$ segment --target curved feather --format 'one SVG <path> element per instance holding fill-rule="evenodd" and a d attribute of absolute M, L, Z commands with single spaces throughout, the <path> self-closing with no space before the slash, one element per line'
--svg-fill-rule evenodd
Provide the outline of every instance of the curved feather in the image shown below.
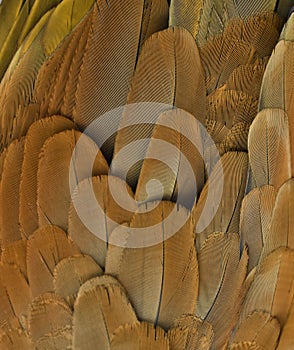
<path fill-rule="evenodd" d="M 24 145 L 24 156 L 21 173 L 19 203 L 19 220 L 22 234 L 27 237 L 38 228 L 37 199 L 37 177 L 39 157 L 42 147 L 46 140 L 48 138 L 66 129 L 72 129 L 75 125 L 69 120 L 60 116 L 52 116 L 52 117 L 39 120 L 32 124 L 28 131 Z"/>
<path fill-rule="evenodd" d="M 293 333 L 294 321 L 294 311 L 293 302 L 292 305 L 286 321 L 280 335 L 279 342 L 277 349 L 277 350 L 281 350 L 293 347 L 294 345 Z"/>
<path fill-rule="evenodd" d="M 78 295 L 74 306 L 73 329 L 73 348 L 80 349 L 92 349 L 96 347 L 102 349 L 107 349 L 110 345 L 112 335 L 117 328 L 125 324 L 133 324 L 137 322 L 137 318 L 133 309 L 127 298 L 125 292 L 121 286 L 114 284 L 106 284 L 99 286 L 95 286 L 90 289 L 80 291 Z"/>
<path fill-rule="evenodd" d="M 177 215 L 178 221 L 186 217 L 187 221 L 182 228 L 171 237 L 165 236 L 174 228 L 175 222 L 161 219 L 168 217 L 174 206 L 171 202 L 161 202 L 154 208 L 154 203 L 147 203 L 146 208 L 150 211 L 140 214 L 140 208 L 133 218 L 130 224 L 133 233 L 145 226 L 149 227 L 156 224 L 161 223 L 157 229 L 152 228 L 152 234 L 163 239 L 161 243 L 141 248 L 118 247 L 113 245 L 110 246 L 107 255 L 105 271 L 114 276 L 124 285 L 128 292 L 129 297 L 136 310 L 138 317 L 168 330 L 175 318 L 185 313 L 193 313 L 198 289 L 198 270 L 195 250 L 193 242 L 192 221 L 184 208 L 179 207 Z M 132 238 L 131 231 L 123 231 L 127 233 L 125 239 L 129 244 Z M 116 234 L 120 236 L 121 227 L 116 230 Z M 141 276 L 140 280 L 135 276 Z M 145 208 L 141 207 L 141 211 Z"/>
<path fill-rule="evenodd" d="M 254 178 L 258 187 L 265 185 L 272 185 L 278 188 L 287 180 L 292 177 L 292 164 L 290 150 L 292 146 L 290 131 L 291 125 L 287 116 L 283 110 L 279 109 L 263 109 L 257 116 L 253 122 L 250 129 L 248 139 L 249 158 Z"/>
<path fill-rule="evenodd" d="M 72 240 L 76 243 L 83 253 L 92 257 L 101 267 L 105 267 L 105 261 L 109 239 L 111 233 L 115 227 L 131 220 L 132 217 L 137 208 L 132 191 L 121 179 L 107 176 L 97 176 L 80 182 L 73 193 L 68 215 L 68 233 Z M 94 192 L 94 199 L 92 197 Z"/>

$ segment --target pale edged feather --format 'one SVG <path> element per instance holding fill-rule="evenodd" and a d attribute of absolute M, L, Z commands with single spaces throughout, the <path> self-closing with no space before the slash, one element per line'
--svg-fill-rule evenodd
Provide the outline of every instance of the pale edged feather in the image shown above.
<path fill-rule="evenodd" d="M 24 138 L 15 141 L 8 147 L 3 167 L 3 171 L 0 190 L 0 208 L 1 216 L 0 214 L 1 237 L 1 245 L 5 245 L 22 238 L 19 226 L 19 193 L 21 170 L 23 159 L 24 145 L 25 141 Z"/>
<path fill-rule="evenodd" d="M 175 320 L 174 325 L 169 329 L 168 334 L 169 344 L 171 350 L 191 350 L 195 349 L 204 350 L 209 350 L 214 336 L 213 330 L 211 324 L 204 320 L 193 315 L 184 315 L 179 318 Z"/>
<path fill-rule="evenodd" d="M 230 129 L 236 124 L 242 122 L 250 124 L 255 117 L 258 110 L 258 99 L 242 91 L 218 89 L 213 93 L 208 96 L 207 101 L 207 111 L 206 118 L 209 120 L 215 120 L 225 125 Z"/>
<path fill-rule="evenodd" d="M 103 175 L 86 179 L 80 182 L 73 193 L 68 215 L 68 232 L 70 237 L 74 241 L 84 254 L 91 256 L 102 268 L 104 268 L 108 244 L 110 235 L 114 228 L 122 224 L 127 221 L 130 221 L 137 208 L 133 193 L 129 186 L 121 179 L 111 176 L 105 176 Z"/>
<path fill-rule="evenodd" d="M 290 147 L 290 142 L 289 133 L 291 125 L 287 116 L 283 110 L 279 109 L 264 109 L 259 112 L 252 124 L 249 132 L 248 141 L 249 159 L 254 178 L 258 187 L 265 185 L 272 185 L 278 188 L 287 180 L 291 178 L 293 166 L 291 160 Z"/>
<path fill-rule="evenodd" d="M 64 259 L 59 262 L 56 266 L 54 270 L 54 289 L 55 293 L 63 298 L 72 307 L 81 285 L 88 280 L 96 276 L 103 274 L 103 270 L 99 266 L 91 257 L 84 255 L 75 255 Z"/>
<path fill-rule="evenodd" d="M 243 321 L 248 315 L 254 311 L 264 311 L 270 313 L 272 316 L 277 318 L 282 328 L 290 310 L 294 294 L 293 275 L 294 255 L 293 250 L 284 247 L 280 247 L 263 259 L 258 267 L 253 281 L 250 287 L 243 305 L 240 316 L 239 323 Z"/>
<path fill-rule="evenodd" d="M 71 194 L 78 182 L 91 175 L 108 174 L 108 166 L 106 161 L 98 147 L 93 140 L 81 133 L 75 130 L 66 130 L 56 134 L 46 140 L 42 148 L 39 158 L 37 177 L 37 209 L 39 226 L 54 224 L 66 230 L 68 227 L 68 212 L 71 200 Z M 70 169 L 70 163 L 72 167 L 75 176 L 73 185 L 69 183 Z M 93 164 L 90 163 L 93 158 Z"/>
<path fill-rule="evenodd" d="M 27 314 L 27 308 L 31 300 L 32 296 L 30 287 L 25 277 L 17 266 L 1 262 L 0 265 L 0 275 L 1 293 L 1 301 L 5 303 L 1 304 L 1 311 L 0 313 L 1 321 L 6 320 L 12 327 L 17 324 L 15 318 L 17 318 L 20 326 L 24 328 L 26 324 Z"/>
<path fill-rule="evenodd" d="M 164 113 L 160 116 L 153 130 L 152 136 L 146 153 L 146 157 L 143 162 L 136 190 L 135 199 L 139 202 L 160 200 L 161 198 L 165 200 L 176 201 L 187 208 L 191 208 L 193 205 L 204 184 L 205 174 L 204 156 L 202 136 L 202 130 L 194 117 L 181 110 L 176 109 Z M 186 157 L 188 164 L 182 159 Z M 161 197 L 161 188 L 164 194 Z M 190 164 L 192 173 L 188 167 Z"/>
<path fill-rule="evenodd" d="M 33 350 L 33 347 L 31 342 L 26 332 L 21 329 L 12 329 L 14 330 L 10 330 L 5 334 L 0 337 L 0 346 L 2 350 L 20 350 L 18 349 L 27 350 Z"/>
<path fill-rule="evenodd" d="M 237 328 L 234 333 L 230 343 L 238 343 L 248 341 L 255 343 L 263 349 L 275 350 L 278 342 L 278 338 L 280 333 L 280 325 L 276 318 L 272 317 L 269 313 L 261 311 L 255 311 L 248 315 Z"/>
<path fill-rule="evenodd" d="M 294 39 L 294 18 L 293 11 L 292 13 L 285 24 L 281 33 L 279 40 L 292 41 L 293 43 Z"/>
<path fill-rule="evenodd" d="M 190 113 L 203 124 L 205 119 L 205 96 L 202 66 L 197 46 L 191 35 L 183 28 L 173 27 L 154 34 L 147 40 L 142 49 L 131 84 L 126 106 L 123 111 L 114 145 L 114 156 L 125 149 L 130 148 L 128 152 L 130 159 L 143 159 L 146 155 L 148 141 L 151 137 L 155 122 L 160 114 L 165 111 L 177 107 Z M 139 161 L 128 169 L 124 157 L 118 157 L 112 161 L 112 170 L 114 175 L 121 176 L 127 171 L 128 173 L 127 180 L 131 186 L 135 188 L 143 161 Z M 145 142 L 140 142 L 137 146 L 135 142 L 145 138 Z"/>
<path fill-rule="evenodd" d="M 239 232 L 239 227 L 240 209 L 242 200 L 245 195 L 245 191 L 247 179 L 248 165 L 248 155 L 244 152 L 226 152 L 216 164 L 201 193 L 198 201 L 193 208 L 193 214 L 196 225 L 195 231 L 196 233 L 196 241 L 197 251 L 201 246 L 210 233 L 217 232 L 227 232 L 234 233 Z M 214 192 L 214 199 L 208 209 L 205 205 L 209 190 Z M 222 179 L 223 183 L 219 180 Z"/>
<path fill-rule="evenodd" d="M 290 179 L 281 186 L 277 194 L 276 200 L 273 209 L 271 218 L 269 231 L 267 235 L 264 239 L 264 246 L 262 254 L 262 259 L 276 249 L 280 247 L 286 247 L 294 249 L 294 240 L 293 221 L 294 199 L 293 201 L 294 187 L 294 180 Z"/>
<path fill-rule="evenodd" d="M 80 253 L 80 252 L 76 245 L 66 236 L 65 232 L 55 226 L 51 225 L 49 226 L 45 226 L 35 231 L 29 238 L 27 244 L 27 266 L 28 278 L 33 297 L 35 297 L 43 293 L 54 291 L 54 287 L 53 283 L 55 266 L 64 258 Z"/>
<path fill-rule="evenodd" d="M 63 299 L 53 293 L 45 293 L 33 299 L 33 300 L 29 307 L 28 326 L 28 331 L 31 339 L 34 345 L 37 349 L 63 349 L 71 346 L 72 324 L 72 317 L 73 319 L 72 311 Z M 43 338 L 50 335 L 52 340 L 50 340 L 47 348 L 46 348 L 38 343 L 42 343 Z"/>
<path fill-rule="evenodd" d="M 249 259 L 248 270 L 251 271 L 253 267 L 257 265 L 258 262 L 266 241 L 269 239 L 270 231 L 270 225 L 276 200 L 277 192 L 273 186 L 266 185 L 259 188 L 255 188 L 248 193 L 244 198 L 242 202 L 240 221 L 240 232 L 242 245 L 248 245 Z"/>
<path fill-rule="evenodd" d="M 231 255 L 236 258 L 239 252 L 239 239 L 237 234 L 228 234 L 221 232 L 217 232 L 209 235 L 202 245 L 198 254 L 199 278 L 199 290 L 196 304 L 195 315 L 202 319 L 205 319 L 216 299 L 222 284 L 223 279 L 226 272 L 227 265 Z"/>
<path fill-rule="evenodd" d="M 293 58 L 294 52 L 294 42 L 281 40 L 277 44 L 271 56 L 265 71 L 261 88 L 261 92 L 259 102 L 259 109 L 274 108 L 283 109 L 289 117 L 289 124 L 292 125 L 292 120 L 290 117 L 294 107 L 294 86 L 293 82 L 294 76 Z"/>
<path fill-rule="evenodd" d="M 23 275 L 27 278 L 27 274 L 26 253 L 26 247 L 27 243 L 26 240 L 18 240 L 13 242 L 2 247 L 1 256 L 1 262 L 8 264 L 12 264 L 17 266 L 20 270 Z"/>
<path fill-rule="evenodd" d="M 150 323 L 144 322 L 137 323 L 129 324 L 123 326 L 116 330 L 111 340 L 110 347 L 111 350 L 133 350 L 137 349 L 144 350 L 170 350 L 168 339 L 163 329 L 159 327 L 154 327 L 154 325 Z"/>
<path fill-rule="evenodd" d="M 193 240 L 193 229 L 191 217 L 187 210 L 170 202 L 163 201 L 158 203 L 149 202 L 140 207 L 130 223 L 130 229 L 119 227 L 112 233 L 106 261 L 105 272 L 114 276 L 122 283 L 127 290 L 131 302 L 136 310 L 138 317 L 167 329 L 172 325 L 174 319 L 185 313 L 193 313 L 198 290 L 198 269 Z M 171 236 L 171 232 L 175 231 L 175 220 L 162 220 L 168 217 L 173 209 L 176 209 L 175 217 L 185 224 Z M 121 233 L 125 236 L 125 244 L 136 244 L 131 247 L 124 246 L 121 240 Z M 146 231 L 143 238 L 139 233 L 139 229 L 145 227 Z M 147 243 L 150 238 L 155 237 L 159 243 Z M 114 235 L 120 239 L 120 246 L 114 245 L 116 241 L 113 237 Z M 140 280 L 135 276 L 141 276 Z M 136 246 L 142 248 L 132 248 Z"/>
<path fill-rule="evenodd" d="M 151 0 L 141 0 L 134 4 L 130 0 L 123 2 L 100 0 L 94 4 L 91 14 L 92 22 L 85 52 L 80 70 L 79 79 L 75 96 L 76 103 L 73 112 L 73 117 L 78 126 L 82 129 L 86 128 L 93 120 L 102 116 L 107 112 L 111 111 L 125 104 L 129 88 L 130 81 L 137 63 L 138 55 L 145 36 L 151 34 L 150 32 L 157 31 L 163 29 L 167 25 L 168 8 L 165 0 L 149 1 Z M 106 152 L 106 158 L 110 160 L 113 149 L 113 145 L 109 145 L 110 148 Z M 100 62 L 98 66 L 92 62 Z M 147 9 L 151 7 L 151 12 Z M 96 132 L 100 133 L 99 128 Z M 115 54 L 115 60 L 112 58 Z M 100 134 L 96 136 L 99 138 Z"/>
<path fill-rule="evenodd" d="M 73 122 L 61 116 L 56 116 L 51 117 L 38 120 L 31 125 L 26 136 L 24 147 L 24 157 L 22 166 L 19 199 L 19 220 L 22 233 L 26 238 L 35 231 L 38 227 L 37 200 L 37 177 L 39 157 L 42 147 L 46 140 L 48 138 L 64 130 L 74 128 Z"/>
<path fill-rule="evenodd" d="M 73 348 L 88 349 L 97 347 L 103 349 L 109 348 L 112 335 L 117 328 L 125 324 L 132 324 L 137 322 L 137 317 L 129 301 L 123 288 L 117 284 L 109 283 L 111 284 L 97 285 L 87 289 L 81 289 L 74 304 L 73 329 Z"/>

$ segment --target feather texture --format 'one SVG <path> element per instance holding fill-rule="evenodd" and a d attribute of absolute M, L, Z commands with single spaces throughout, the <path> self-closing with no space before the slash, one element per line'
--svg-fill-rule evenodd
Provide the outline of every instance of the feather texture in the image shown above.
<path fill-rule="evenodd" d="M 140 214 L 140 210 L 135 215 L 130 223 L 131 230 L 127 231 L 125 240 L 128 244 L 136 235 L 136 229 L 142 228 L 146 225 L 150 226 L 159 224 L 149 232 L 156 237 L 161 238 L 160 243 L 142 248 L 134 248 L 110 246 L 108 252 L 105 269 L 106 273 L 113 275 L 123 284 L 128 291 L 129 298 L 136 310 L 138 317 L 168 329 L 175 318 L 185 313 L 193 313 L 198 289 L 198 270 L 196 256 L 193 243 L 191 220 L 185 210 L 180 207 L 176 214 L 179 221 L 186 217 L 187 223 L 171 237 L 165 235 L 173 233 L 175 223 L 167 220 L 161 222 L 163 218 L 167 218 L 173 208 L 173 204 L 169 202 L 161 202 L 154 208 L 153 203 L 147 203 L 148 212 Z M 115 233 L 120 236 L 120 230 Z M 142 276 L 138 280 L 136 276 Z"/>

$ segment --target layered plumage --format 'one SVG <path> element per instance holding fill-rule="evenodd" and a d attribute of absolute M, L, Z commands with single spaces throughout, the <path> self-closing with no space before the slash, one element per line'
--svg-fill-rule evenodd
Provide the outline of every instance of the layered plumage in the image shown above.
<path fill-rule="evenodd" d="M 100 349 L 153 350 L 289 349 L 293 347 L 294 295 L 293 187 L 294 37 L 293 14 L 288 17 L 292 1 L 220 1 L 216 0 L 184 1 L 149 0 L 132 1 L 118 0 L 89 0 L 31 1 L 3 0 L 0 4 L 0 225 L 0 349 Z"/>

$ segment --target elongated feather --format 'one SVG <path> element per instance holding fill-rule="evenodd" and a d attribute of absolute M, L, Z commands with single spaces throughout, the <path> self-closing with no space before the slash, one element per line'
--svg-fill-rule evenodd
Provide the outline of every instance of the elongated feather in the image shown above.
<path fill-rule="evenodd" d="M 264 259 L 258 269 L 255 277 L 248 292 L 242 308 L 240 319 L 240 323 L 252 312 L 256 310 L 261 310 L 269 313 L 273 316 L 277 318 L 282 327 L 285 322 L 287 316 L 290 309 L 294 293 L 293 277 L 294 253 L 288 248 L 282 247 L 277 249 Z"/>
<path fill-rule="evenodd" d="M 167 337 L 164 332 L 164 330 L 159 327 L 155 328 L 152 324 L 144 322 L 131 324 L 121 327 L 115 332 L 111 341 L 110 348 L 112 350 L 133 350 L 137 349 L 144 350 L 170 350 L 169 343 Z"/>
<path fill-rule="evenodd" d="M 21 239 L 21 235 L 19 227 L 19 191 L 21 171 L 23 157 L 25 139 L 21 139 L 12 143 L 7 150 L 3 168 L 3 172 L 0 190 L 0 209 L 1 213 L 0 217 L 1 235 L 1 244 L 4 245 L 12 242 Z"/>
<path fill-rule="evenodd" d="M 272 108 L 276 108 L 283 109 L 290 119 L 290 117 L 294 107 L 294 86 L 293 82 L 294 76 L 293 60 L 294 50 L 294 42 L 281 40 L 276 46 L 270 58 L 264 76 L 261 89 L 261 93 L 259 103 L 259 109 Z M 292 124 L 292 118 L 289 121 L 290 127 Z"/>
<path fill-rule="evenodd" d="M 135 159 L 139 161 L 128 170 L 125 160 L 121 157 L 113 160 L 112 169 L 114 175 L 121 176 L 127 171 L 128 173 L 127 180 L 134 189 L 137 182 L 142 163 L 140 160 L 145 157 L 149 140 L 151 138 L 154 125 L 159 115 L 166 110 L 176 107 L 186 110 L 196 117 L 200 122 L 204 123 L 205 111 L 205 95 L 202 68 L 197 47 L 191 35 L 184 29 L 175 27 L 156 33 L 147 40 L 141 52 L 131 86 L 127 101 L 128 105 L 124 110 L 115 142 L 114 157 L 126 147 L 130 147 L 129 153 L 130 159 Z M 144 138 L 146 140 L 138 145 L 132 143 Z M 150 102 L 148 105 L 143 102 Z M 132 106 L 129 104 L 137 104 Z"/>
<path fill-rule="evenodd" d="M 114 284 L 108 284 L 110 285 L 95 286 L 87 290 L 81 290 L 76 300 L 74 307 L 73 330 L 73 348 L 80 349 L 92 349 L 96 347 L 98 348 L 105 349 L 109 348 L 112 335 L 117 328 L 125 324 L 132 324 L 137 322 L 137 318 L 133 309 L 127 298 L 126 294 L 122 287 Z"/>
<path fill-rule="evenodd" d="M 7 317 L 6 321 L 8 322 L 12 321 L 12 324 L 15 316 L 18 320 L 19 324 L 24 327 L 26 323 L 27 313 L 27 309 L 28 305 L 31 301 L 31 297 L 32 297 L 30 288 L 24 276 L 21 272 L 16 266 L 0 262 L 0 276 L 1 294 L 6 292 L 7 299 L 7 303 L 1 304 L 1 321 Z M 0 300 L 4 301 L 3 296 Z"/>
<path fill-rule="evenodd" d="M 8 264 L 15 265 L 19 268 L 22 274 L 27 278 L 27 274 L 26 253 L 26 244 L 27 244 L 26 240 L 17 240 L 7 245 L 3 246 L 1 250 L 1 262 Z"/>
<path fill-rule="evenodd" d="M 249 271 L 255 266 L 256 266 L 266 241 L 270 238 L 270 225 L 273 213 L 277 192 L 273 186 L 266 185 L 260 188 L 256 188 L 249 192 L 244 198 L 242 202 L 240 221 L 240 232 L 243 247 L 246 243 L 248 247 L 249 255 L 249 263 L 248 267 Z"/>
<path fill-rule="evenodd" d="M 137 208 L 132 191 L 121 179 L 108 176 L 97 176 L 80 182 L 73 194 L 68 216 L 68 231 L 69 235 L 78 246 L 84 254 L 91 256 L 101 267 L 105 267 L 105 261 L 109 237 L 115 227 L 122 224 L 127 221 L 130 221 Z"/>
<path fill-rule="evenodd" d="M 170 348 L 172 350 L 191 350 L 195 349 L 204 350 L 209 350 L 213 339 L 213 331 L 212 327 L 208 322 L 194 316 L 190 315 L 184 315 L 176 320 L 173 327 L 168 331 L 168 336 Z"/>
<path fill-rule="evenodd" d="M 203 187 L 205 174 L 203 145 L 201 129 L 193 117 L 180 110 L 174 110 L 163 113 L 159 118 L 157 123 L 154 128 L 151 140 L 146 153 L 146 157 L 143 162 L 136 190 L 135 198 L 139 201 L 146 201 L 161 200 L 161 195 L 160 190 L 162 187 L 163 193 L 162 199 L 167 200 L 176 201 L 187 208 L 191 208 L 193 205 L 197 196 Z"/>
<path fill-rule="evenodd" d="M 198 270 L 195 250 L 194 250 L 191 219 L 185 209 L 181 207 L 178 208 L 175 217 L 185 223 L 183 227 L 170 236 L 171 232 L 175 231 L 175 221 L 162 219 L 167 218 L 174 206 L 171 202 L 161 202 L 154 208 L 154 203 L 147 203 L 146 208 L 150 211 L 142 213 L 144 206 L 136 213 L 131 222 L 129 231 L 123 230 L 126 234 L 126 243 L 132 244 L 140 228 L 147 227 L 147 232 L 160 239 L 157 244 L 141 248 L 118 247 L 113 245 L 109 247 L 106 263 L 105 272 L 115 276 L 127 289 L 130 300 L 134 306 L 139 318 L 157 324 L 166 329 L 170 327 L 174 319 L 184 313 L 193 313 L 198 289 Z M 116 234 L 120 237 L 121 227 L 116 230 Z M 159 224 L 150 230 L 148 227 Z M 135 276 L 141 276 L 140 280 Z M 146 232 L 144 236 L 149 236 Z"/>
<path fill-rule="evenodd" d="M 71 200 L 71 196 L 70 191 L 74 189 L 78 182 L 91 175 L 91 166 L 93 166 L 92 171 L 92 175 L 107 174 L 108 170 L 108 166 L 102 154 L 95 143 L 91 139 L 84 135 L 81 139 L 78 148 L 74 148 L 82 134 L 74 130 L 67 130 L 54 135 L 47 139 L 42 149 L 39 159 L 37 178 L 38 180 L 37 207 L 39 222 L 39 226 L 51 224 L 55 224 L 66 230 L 68 226 L 68 212 Z M 75 183 L 70 186 L 69 179 L 71 161 L 75 172 Z M 90 163 L 94 157 L 94 164 Z"/>
<path fill-rule="evenodd" d="M 67 257 L 79 253 L 79 250 L 74 243 L 67 238 L 65 233 L 58 227 L 51 225 L 40 228 L 31 235 L 27 244 L 27 264 L 28 278 L 33 297 L 39 296 L 42 293 L 54 291 L 53 278 L 54 269 L 58 262 Z"/>
<path fill-rule="evenodd" d="M 79 289 L 82 284 L 91 278 L 102 274 L 103 270 L 95 263 L 93 259 L 88 256 L 80 255 L 76 255 L 69 257 L 62 260 L 57 264 L 54 270 L 54 289 L 55 293 L 63 298 L 71 306 L 73 306 L 76 297 Z"/>
<path fill-rule="evenodd" d="M 294 41 L 294 19 L 293 10 L 292 13 L 285 24 L 281 33 L 280 38 L 279 40 L 292 41 Z"/>
<path fill-rule="evenodd" d="M 241 202 L 245 194 L 245 190 L 247 178 L 248 162 L 247 154 L 242 152 L 228 152 L 223 155 L 216 165 L 211 174 L 202 191 L 199 199 L 194 207 L 193 212 L 196 224 L 196 237 L 197 249 L 199 249 L 210 233 L 217 232 L 239 232 L 239 222 Z M 213 191 L 212 203 L 207 208 L 206 204 L 205 206 L 209 191 Z"/>
<path fill-rule="evenodd" d="M 108 1 L 100 0 L 93 5 L 92 16 L 92 29 L 88 38 L 87 49 L 85 52 L 80 72 L 79 81 L 75 97 L 76 102 L 73 114 L 75 121 L 81 128 L 85 128 L 95 119 L 100 117 L 105 113 L 125 104 L 131 78 L 136 64 L 138 52 L 143 42 L 139 41 L 145 39 L 140 35 L 146 32 L 145 36 L 151 32 L 162 29 L 166 26 L 168 8 L 165 0 L 149 1 L 140 0 L 135 5 L 129 1 L 119 2 L 112 0 Z M 100 62 L 98 67 L 93 62 Z M 111 156 L 112 148 L 109 153 L 107 157 Z M 149 24 L 146 29 L 146 20 Z M 147 10 L 151 5 L 151 11 Z M 107 37 L 102 33 L 108 33 Z M 156 13 L 152 10 L 157 8 Z M 115 60 L 111 59 L 115 55 Z"/>
<path fill-rule="evenodd" d="M 294 322 L 294 311 L 293 302 L 292 305 L 286 321 L 280 335 L 279 342 L 277 349 L 277 350 L 281 350 L 289 348 L 289 349 L 294 346 L 293 332 Z"/>
<path fill-rule="evenodd" d="M 279 109 L 263 109 L 257 116 L 253 122 L 249 132 L 248 140 L 249 158 L 254 178 L 258 187 L 265 185 L 272 185 L 278 188 L 287 180 L 291 177 L 293 165 L 291 161 L 290 146 L 292 147 L 292 142 L 290 143 L 289 134 L 291 125 L 287 116 L 283 110 Z"/>
<path fill-rule="evenodd" d="M 199 293 L 195 312 L 198 317 L 205 319 L 212 324 L 215 335 L 211 349 L 218 349 L 228 342 L 230 331 L 237 320 L 237 316 L 242 299 L 244 298 L 245 280 L 247 269 L 247 264 L 248 258 L 246 250 L 243 253 L 241 260 L 239 262 L 240 252 L 239 237 L 235 234 L 216 233 L 209 236 L 202 246 L 199 252 Z M 231 308 L 227 308 L 221 300 L 227 298 L 230 294 L 230 299 L 235 301 L 230 303 Z M 232 287 L 234 284 L 234 292 L 232 295 Z M 225 311 L 221 305 L 226 309 Z"/>
<path fill-rule="evenodd" d="M 294 180 L 292 178 L 285 183 L 281 186 L 278 192 L 275 204 L 273 210 L 272 217 L 270 223 L 270 228 L 268 234 L 264 240 L 264 247 L 262 255 L 263 259 L 269 254 L 276 249 L 280 247 L 288 247 L 294 250 L 294 242 L 293 221 L 293 215 L 292 215 L 294 208 L 293 209 L 294 201 L 293 203 Z"/>
<path fill-rule="evenodd" d="M 63 349 L 68 348 L 71 344 L 72 320 L 72 311 L 63 299 L 51 293 L 46 293 L 34 299 L 29 308 L 28 327 L 29 334 L 34 344 L 35 348 L 44 350 L 47 349 Z M 46 342 L 47 347 L 42 344 L 46 336 L 51 336 L 50 341 Z"/>
<path fill-rule="evenodd" d="M 207 97 L 207 119 L 211 120 L 215 120 L 226 125 L 230 130 L 236 123 L 243 122 L 251 124 L 252 120 L 254 119 L 257 112 L 258 102 L 256 98 L 243 92 L 239 92 L 234 90 L 224 90 L 220 89 L 216 91 Z"/>
<path fill-rule="evenodd" d="M 69 120 L 60 116 L 53 116 L 51 117 L 42 119 L 31 125 L 26 137 L 24 147 L 24 157 L 22 166 L 19 199 L 19 219 L 22 233 L 26 238 L 38 228 L 37 199 L 37 177 L 39 157 L 42 147 L 46 140 L 48 138 L 66 129 L 72 129 L 75 125 Z"/>
<path fill-rule="evenodd" d="M 276 349 L 277 344 L 280 331 L 280 327 L 279 322 L 268 313 L 260 311 L 256 311 L 248 315 L 246 319 L 239 325 L 234 334 L 232 342 L 237 343 L 244 341 L 248 341 L 256 343 L 260 347 L 265 349 L 272 350 Z"/>

